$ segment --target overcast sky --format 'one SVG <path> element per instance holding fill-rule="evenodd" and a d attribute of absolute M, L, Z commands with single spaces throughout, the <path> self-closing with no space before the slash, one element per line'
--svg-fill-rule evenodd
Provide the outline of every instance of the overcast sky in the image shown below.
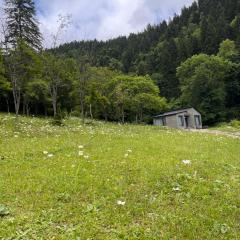
<path fill-rule="evenodd" d="M 116 37 L 120 35 L 127 35 L 131 32 L 138 32 L 143 30 L 148 23 L 157 23 L 165 19 L 167 20 L 175 14 L 173 13 L 179 13 L 181 9 L 184 5 L 188 6 L 195 0 L 35 0 L 38 14 L 38 20 L 42 23 L 40 27 L 44 37 L 46 46 L 51 46 L 51 34 L 56 32 L 58 15 L 72 14 L 72 24 L 62 37 L 61 42 L 67 42 L 75 40 L 90 39 L 98 39 L 104 40 Z M 3 0 L 0 0 L 1 7 Z"/>

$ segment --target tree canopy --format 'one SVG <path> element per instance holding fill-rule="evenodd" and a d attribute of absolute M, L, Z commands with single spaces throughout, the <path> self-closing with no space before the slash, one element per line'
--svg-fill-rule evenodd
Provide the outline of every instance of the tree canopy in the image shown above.
<path fill-rule="evenodd" d="M 190 105 L 201 111 L 205 120 L 210 123 L 214 123 L 217 119 L 220 120 L 225 118 L 221 115 L 225 113 L 226 90 L 225 92 L 225 78 L 230 66 L 230 63 L 223 59 L 219 57 L 215 56 L 210 56 L 203 54 L 199 54 L 201 55 L 196 55 L 190 58 L 183 63 L 181 65 L 177 70 L 177 75 L 180 80 L 181 90 L 182 94 L 181 99 L 186 105 Z"/>

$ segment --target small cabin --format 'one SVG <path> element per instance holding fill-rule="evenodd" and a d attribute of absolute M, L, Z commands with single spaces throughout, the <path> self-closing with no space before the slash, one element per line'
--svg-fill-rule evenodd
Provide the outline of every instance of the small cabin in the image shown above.
<path fill-rule="evenodd" d="M 184 129 L 202 129 L 202 119 L 201 115 L 196 109 L 192 108 L 184 108 L 186 109 L 182 109 L 164 113 L 160 115 L 154 117 L 154 118 L 153 122 L 155 126 L 166 126 L 171 128 Z"/>

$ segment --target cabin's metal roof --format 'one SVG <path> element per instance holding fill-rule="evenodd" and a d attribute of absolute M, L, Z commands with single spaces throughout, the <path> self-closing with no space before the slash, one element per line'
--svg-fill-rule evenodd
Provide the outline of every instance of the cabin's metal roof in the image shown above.
<path fill-rule="evenodd" d="M 172 111 L 166 112 L 162 114 L 155 116 L 153 117 L 155 118 L 169 116 L 178 114 L 183 113 L 188 111 L 186 110 L 192 109 L 194 108 L 190 107 L 188 108 L 180 109 Z"/>

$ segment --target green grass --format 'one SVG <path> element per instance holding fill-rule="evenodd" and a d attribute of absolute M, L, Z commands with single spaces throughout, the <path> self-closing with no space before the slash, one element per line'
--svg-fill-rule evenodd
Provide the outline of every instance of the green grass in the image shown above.
<path fill-rule="evenodd" d="M 217 130 L 218 130 L 226 132 L 234 133 L 237 132 L 235 133 L 240 133 L 240 120 L 234 120 L 229 123 L 221 123 L 216 126 L 210 129 Z"/>
<path fill-rule="evenodd" d="M 126 239 L 240 239 L 240 140 L 229 137 L 178 131 L 149 126 L 122 125 L 96 122 L 82 127 L 80 119 L 67 119 L 63 127 L 52 126 L 49 119 L 27 118 L 20 117 L 17 124 L 13 116 L 1 115 L 0 116 L 0 204 L 4 205 L 11 214 L 0 217 L 0 239 L 80 239 L 101 239 L 105 240 Z M 185 165 L 181 160 L 191 160 L 191 165 Z M 126 203 L 118 206 L 118 200 Z M 80 144 L 84 146 L 83 150 L 79 149 Z M 46 150 L 50 155 L 42 153 Z"/>

